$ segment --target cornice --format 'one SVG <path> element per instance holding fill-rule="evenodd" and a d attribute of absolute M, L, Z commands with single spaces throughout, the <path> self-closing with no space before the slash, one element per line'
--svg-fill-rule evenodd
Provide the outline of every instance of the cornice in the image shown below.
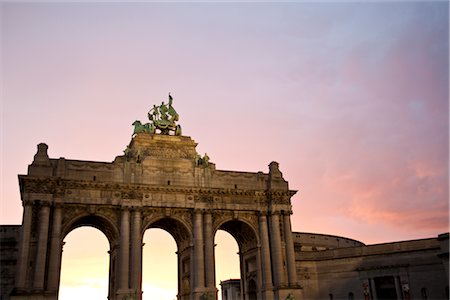
<path fill-rule="evenodd" d="M 147 193 L 162 193 L 171 194 L 176 193 L 197 195 L 201 198 L 207 199 L 211 196 L 237 196 L 256 197 L 262 199 L 273 198 L 275 197 L 290 198 L 297 192 L 290 190 L 285 191 L 263 190 L 230 189 L 220 188 L 189 187 L 173 186 L 161 186 L 132 183 L 104 182 L 85 180 L 78 180 L 64 179 L 57 177 L 41 177 L 25 175 L 19 175 L 20 186 L 22 193 L 62 194 L 67 190 L 75 189 L 76 190 L 96 190 L 121 192 L 121 196 L 127 198 L 134 198 L 139 195 Z"/>

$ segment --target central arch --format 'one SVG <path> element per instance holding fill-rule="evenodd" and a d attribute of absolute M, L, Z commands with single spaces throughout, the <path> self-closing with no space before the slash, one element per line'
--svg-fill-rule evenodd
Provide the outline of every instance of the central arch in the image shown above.
<path fill-rule="evenodd" d="M 177 249 L 176 254 L 177 254 L 178 270 L 177 274 L 178 290 L 177 299 L 190 299 L 192 287 L 191 274 L 191 247 L 192 233 L 188 225 L 178 218 L 170 216 L 157 216 L 145 222 L 141 237 L 143 239 L 146 230 L 154 228 L 163 230 L 169 233 L 175 241 Z"/>
<path fill-rule="evenodd" d="M 142 299 L 147 300 L 159 299 L 170 300 L 175 299 L 178 291 L 178 270 L 177 247 L 176 243 L 172 235 L 165 230 L 157 228 L 150 228 L 145 231 L 143 240 L 142 261 Z"/>

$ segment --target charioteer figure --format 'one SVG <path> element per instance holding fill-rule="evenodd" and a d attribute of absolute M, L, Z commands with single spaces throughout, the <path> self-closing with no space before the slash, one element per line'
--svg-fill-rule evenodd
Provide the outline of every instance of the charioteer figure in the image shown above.
<path fill-rule="evenodd" d="M 135 127 L 133 135 L 141 132 L 153 134 L 157 134 L 156 130 L 159 130 L 159 134 L 170 135 L 171 131 L 175 135 L 182 135 L 181 126 L 175 123 L 179 120 L 179 116 L 173 106 L 173 99 L 169 92 L 169 101 L 167 105 L 163 101 L 161 105 L 153 105 L 153 108 L 149 111 L 147 115 L 150 123 L 143 124 L 139 121 L 135 121 L 133 124 Z"/>

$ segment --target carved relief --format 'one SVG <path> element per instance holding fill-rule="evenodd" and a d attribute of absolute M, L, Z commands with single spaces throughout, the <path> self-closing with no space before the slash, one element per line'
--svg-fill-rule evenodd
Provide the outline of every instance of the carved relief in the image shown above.
<path fill-rule="evenodd" d="M 212 215 L 213 228 L 214 232 L 218 230 L 220 225 L 226 221 L 227 220 L 231 220 L 233 217 L 233 213 L 230 211 L 214 211 Z"/>
<path fill-rule="evenodd" d="M 20 176 L 20 183 L 24 204 L 38 196 L 49 202 L 45 205 L 59 204 L 62 210 L 61 228 L 63 237 L 73 229 L 80 226 L 93 226 L 101 230 L 107 237 L 111 244 L 110 289 L 111 299 L 116 299 L 117 287 L 115 280 L 118 273 L 116 269 L 120 263 L 123 248 L 119 244 L 122 225 L 122 209 L 129 210 L 131 240 L 136 241 L 135 230 L 141 221 L 141 238 L 146 228 L 160 228 L 170 233 L 177 243 L 178 256 L 182 271 L 179 276 L 179 298 L 184 300 L 198 298 L 200 292 L 192 276 L 197 272 L 194 257 L 196 249 L 193 248 L 193 210 L 211 215 L 212 229 L 214 235 L 219 228 L 228 232 L 237 240 L 242 261 L 248 261 L 252 266 L 256 264 L 259 228 L 258 213 L 285 212 L 290 209 L 290 199 L 296 192 L 281 189 L 273 190 L 266 190 L 267 174 L 246 172 L 220 171 L 204 157 L 198 166 L 196 143 L 188 137 L 178 136 L 163 136 L 147 134 L 137 134 L 130 143 L 124 156 L 118 156 L 113 163 L 90 162 L 58 160 L 58 175 L 46 177 Z M 30 253 L 34 253 L 38 243 L 37 232 L 41 202 L 32 202 L 32 228 Z M 246 270 L 243 280 L 257 282 L 262 270 Z M 209 216 L 203 215 L 203 226 L 209 226 Z M 283 242 L 283 219 L 280 217 L 280 235 Z M 210 245 L 206 249 L 211 250 L 211 237 L 202 243 Z M 209 234 L 210 228 L 204 227 L 204 234 Z M 283 254 L 285 245 L 281 244 Z M 130 249 L 136 249 L 135 243 Z M 133 213 L 140 210 L 141 214 Z M 26 193 L 33 193 L 32 197 Z"/>
<path fill-rule="evenodd" d="M 21 189 L 22 192 L 29 193 L 55 194 L 59 195 L 63 193 L 63 188 L 61 180 L 57 180 L 46 178 L 28 178 L 20 177 Z"/>
<path fill-rule="evenodd" d="M 129 190 L 122 190 L 121 193 L 121 198 L 126 199 L 141 199 L 143 198 L 143 194 L 141 191 L 133 190 L 135 189 L 131 189 Z"/>

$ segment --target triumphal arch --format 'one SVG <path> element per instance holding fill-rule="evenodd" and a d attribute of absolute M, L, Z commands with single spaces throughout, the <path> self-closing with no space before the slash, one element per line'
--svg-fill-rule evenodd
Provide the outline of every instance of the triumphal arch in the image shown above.
<path fill-rule="evenodd" d="M 206 154 L 201 157 L 196 150 L 196 143 L 190 137 L 182 135 L 181 126 L 177 124 L 179 117 L 173 106 L 173 100 L 170 94 L 168 104 L 155 105 L 148 113 L 149 123 L 143 124 L 139 121 L 134 122 L 134 133 L 122 156 L 117 156 L 113 162 L 98 162 L 48 158 L 46 144 L 41 143 L 26 175 L 19 175 L 21 197 L 23 204 L 23 218 L 14 290 L 11 299 L 57 299 L 59 286 L 63 241 L 68 233 L 81 226 L 92 226 L 102 231 L 108 239 L 110 247 L 109 288 L 109 299 L 142 299 L 142 261 L 143 233 L 149 228 L 160 228 L 170 233 L 176 241 L 178 262 L 178 299 L 216 299 L 214 241 L 215 232 L 220 229 L 230 233 L 238 243 L 240 259 L 242 299 L 299 299 L 301 290 L 297 277 L 290 217 L 292 212 L 291 198 L 297 191 L 290 190 L 279 169 L 278 163 L 271 162 L 267 173 L 241 172 L 218 170 Z"/>

